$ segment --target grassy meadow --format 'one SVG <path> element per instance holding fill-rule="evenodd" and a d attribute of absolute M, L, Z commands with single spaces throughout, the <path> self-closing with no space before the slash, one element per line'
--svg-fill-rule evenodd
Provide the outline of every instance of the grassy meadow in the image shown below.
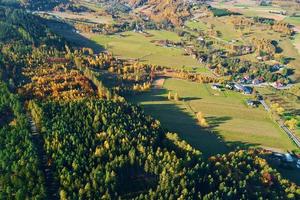
<path fill-rule="evenodd" d="M 189 56 L 185 56 L 183 48 L 178 48 L 158 46 L 150 41 L 155 40 L 165 40 L 180 41 L 180 37 L 175 33 L 167 31 L 146 31 L 151 34 L 150 38 L 143 34 L 134 32 L 123 32 L 122 34 L 114 35 L 96 35 L 91 38 L 94 41 L 100 44 L 115 55 L 119 57 L 133 59 L 139 59 L 141 62 L 165 66 L 182 68 L 183 66 L 190 67 L 200 67 L 199 71 L 206 71 L 196 60 Z"/>
<path fill-rule="evenodd" d="M 250 108 L 245 104 L 245 100 L 251 97 L 230 91 L 226 91 L 222 92 L 211 89 L 209 84 L 201 84 L 175 79 L 167 79 L 164 84 L 164 89 L 155 89 L 148 93 L 141 95 L 134 96 L 131 100 L 142 105 L 148 113 L 159 119 L 166 128 L 171 131 L 178 132 L 182 138 L 186 140 L 195 147 L 200 149 L 206 155 L 211 155 L 224 152 L 233 147 L 239 146 L 243 148 L 248 147 L 262 147 L 271 148 L 277 150 L 291 150 L 295 148 L 289 139 L 270 118 L 267 113 L 262 107 L 256 108 Z M 200 111 L 205 115 L 207 120 L 211 127 L 205 130 L 199 126 L 195 118 L 195 113 Z M 179 94 L 181 101 L 177 102 L 167 100 L 168 91 Z"/>

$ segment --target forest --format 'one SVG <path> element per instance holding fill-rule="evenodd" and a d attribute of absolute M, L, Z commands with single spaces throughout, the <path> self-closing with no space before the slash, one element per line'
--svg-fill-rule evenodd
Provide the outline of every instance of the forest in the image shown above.
<path fill-rule="evenodd" d="M 24 111 L 17 95 L 11 94 L 4 83 L 0 81 L 0 114 L 1 112 L 0 121 L 0 147 L 1 145 L 0 154 L 0 199 L 45 199 L 44 175 L 40 169 L 40 164 L 37 155 L 37 150 L 31 140 L 31 135 L 27 118 L 24 114 Z"/>
<path fill-rule="evenodd" d="M 201 150 L 196 150 L 175 133 L 171 133 L 163 128 L 159 121 L 147 115 L 140 106 L 129 103 L 117 93 L 117 89 L 102 83 L 101 76 L 97 76 L 97 72 L 104 70 L 116 75 L 121 81 L 120 90 L 147 90 L 149 80 L 147 76 L 154 70 L 153 66 L 136 63 L 132 64 L 120 61 L 109 54 L 94 54 L 91 49 L 77 49 L 43 25 L 44 20 L 23 10 L 4 7 L 0 7 L 0 70 L 1 74 L 0 93 L 0 174 L 0 199 L 50 199 L 49 190 L 46 186 L 45 175 L 42 171 L 42 162 L 38 155 L 39 151 L 31 133 L 29 120 L 31 117 L 41 136 L 48 166 L 53 170 L 54 184 L 58 188 L 55 192 L 59 199 L 191 199 L 300 199 L 300 187 L 283 177 L 265 161 L 263 150 L 237 150 L 227 154 L 214 156 L 207 159 L 202 157 Z M 183 72 L 182 77 L 212 82 L 208 77 L 190 77 Z"/>

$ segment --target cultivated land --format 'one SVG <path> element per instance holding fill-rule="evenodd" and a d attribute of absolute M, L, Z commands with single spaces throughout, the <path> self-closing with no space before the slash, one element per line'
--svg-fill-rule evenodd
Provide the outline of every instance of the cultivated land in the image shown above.
<path fill-rule="evenodd" d="M 158 46 L 150 41 L 155 40 L 165 40 L 180 41 L 180 37 L 175 33 L 167 31 L 147 31 L 150 35 L 150 37 L 143 34 L 130 31 L 115 35 L 96 35 L 91 38 L 94 41 L 104 46 L 108 50 L 118 57 L 133 59 L 137 59 L 141 62 L 158 65 L 173 67 L 182 68 L 182 66 L 191 67 L 200 67 L 199 71 L 206 71 L 197 60 L 193 59 L 192 57 L 183 55 L 185 51 L 181 48 L 177 48 Z"/>
<path fill-rule="evenodd" d="M 282 20 L 287 16 L 280 14 L 274 13 L 270 13 L 270 11 L 272 12 L 285 11 L 292 11 L 283 9 L 278 6 L 259 6 L 256 1 L 246 0 L 242 0 L 244 1 L 239 1 L 239 4 L 234 1 L 222 2 L 224 1 L 215 1 L 211 3 L 211 5 L 218 8 L 222 8 L 231 10 L 231 11 L 240 13 L 246 16 L 253 17 L 257 16 L 275 19 L 276 20 Z"/>
<path fill-rule="evenodd" d="M 210 88 L 210 85 L 196 83 L 175 79 L 167 79 L 164 84 L 164 89 L 158 90 L 155 89 L 148 93 L 133 97 L 133 101 L 137 102 L 142 104 L 148 112 L 159 119 L 165 127 L 172 131 L 179 132 L 181 136 L 194 146 L 201 149 L 207 155 L 211 155 L 217 153 L 221 153 L 228 150 L 226 146 L 238 147 L 255 147 L 259 146 L 279 150 L 291 150 L 296 148 L 289 139 L 270 118 L 266 112 L 262 107 L 258 108 L 250 108 L 245 104 L 245 100 L 250 97 L 235 92 L 229 91 L 219 92 Z M 204 113 L 211 127 L 208 129 L 201 128 L 197 123 L 195 117 L 195 113 L 200 111 Z M 177 102 L 167 100 L 167 95 L 168 91 L 177 92 L 183 101 Z"/>

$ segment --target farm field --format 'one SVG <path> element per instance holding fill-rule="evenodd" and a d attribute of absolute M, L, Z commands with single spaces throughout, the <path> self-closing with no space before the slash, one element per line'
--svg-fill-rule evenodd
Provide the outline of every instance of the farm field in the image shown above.
<path fill-rule="evenodd" d="M 133 32 L 124 32 L 120 35 L 96 35 L 91 38 L 92 40 L 105 47 L 108 51 L 112 52 L 115 56 L 123 58 L 132 59 L 139 59 L 141 62 L 164 66 L 182 68 L 183 66 L 190 67 L 199 67 L 198 71 L 207 71 L 203 66 L 194 59 L 192 57 L 183 55 L 184 50 L 180 48 L 166 47 L 158 46 L 150 42 L 153 40 L 165 40 L 180 41 L 180 37 L 175 33 L 167 31 L 147 31 L 152 35 L 149 37 L 139 33 Z"/>
<path fill-rule="evenodd" d="M 209 85 L 201 84 L 175 79 L 167 79 L 164 84 L 164 89 L 160 90 L 155 90 L 140 96 L 135 96 L 133 101 L 140 103 L 149 113 L 160 120 L 165 127 L 172 131 L 179 132 L 180 136 L 186 140 L 195 147 L 201 148 L 204 154 L 208 154 L 221 153 L 229 149 L 227 147 L 255 147 L 259 146 L 279 150 L 291 150 L 295 148 L 289 139 L 269 117 L 262 107 L 256 109 L 247 107 L 245 101 L 248 97 L 238 93 L 229 91 L 221 92 L 212 90 Z M 205 115 L 210 125 L 210 129 L 204 129 L 197 125 L 195 114 L 200 111 Z M 183 101 L 178 102 L 168 101 L 167 96 L 168 91 L 177 92 Z"/>
<path fill-rule="evenodd" d="M 238 4 L 233 1 L 224 2 L 222 1 L 215 1 L 210 4 L 213 6 L 219 8 L 227 9 L 233 12 L 237 12 L 250 17 L 258 16 L 262 17 L 271 18 L 278 20 L 283 20 L 286 16 L 279 14 L 274 13 L 270 13 L 270 11 L 285 11 L 285 10 L 277 6 L 260 6 L 254 1 L 244 0 L 245 1 L 241 1 L 240 0 Z"/>

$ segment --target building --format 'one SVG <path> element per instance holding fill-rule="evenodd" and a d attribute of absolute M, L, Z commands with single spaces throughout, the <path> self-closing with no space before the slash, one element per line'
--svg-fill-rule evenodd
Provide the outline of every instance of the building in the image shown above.
<path fill-rule="evenodd" d="M 217 84 L 213 84 L 211 87 L 212 89 L 221 91 L 222 87 L 221 85 Z"/>
<path fill-rule="evenodd" d="M 259 103 L 259 102 L 254 100 L 248 99 L 246 102 L 246 104 L 250 107 L 258 107 Z"/>
<path fill-rule="evenodd" d="M 236 83 L 234 85 L 234 89 L 237 91 L 241 92 L 247 95 L 248 95 L 252 94 L 253 90 L 251 87 L 240 85 L 242 84 Z"/>

